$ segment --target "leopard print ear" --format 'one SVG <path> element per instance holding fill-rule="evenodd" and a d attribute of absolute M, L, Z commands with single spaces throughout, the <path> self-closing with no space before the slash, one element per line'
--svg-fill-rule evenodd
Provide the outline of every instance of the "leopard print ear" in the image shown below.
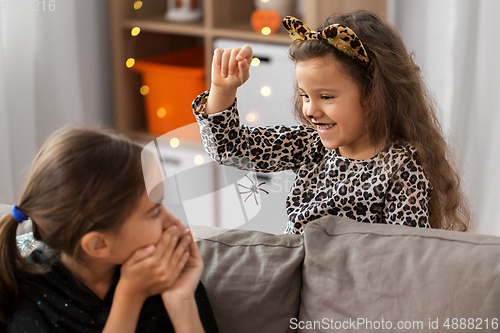
<path fill-rule="evenodd" d="M 308 39 L 308 37 L 311 33 L 311 31 L 301 20 L 291 16 L 288 16 L 283 19 L 283 24 L 285 28 L 289 33 L 290 36 L 295 40 L 303 40 Z"/>
<path fill-rule="evenodd" d="M 340 51 L 346 54 L 355 59 L 358 59 L 365 63 L 369 63 L 369 60 L 363 45 L 355 33 L 349 28 L 343 25 L 339 24 L 334 24 L 327 27 L 321 31 L 321 37 L 325 39 L 332 45 Z"/>

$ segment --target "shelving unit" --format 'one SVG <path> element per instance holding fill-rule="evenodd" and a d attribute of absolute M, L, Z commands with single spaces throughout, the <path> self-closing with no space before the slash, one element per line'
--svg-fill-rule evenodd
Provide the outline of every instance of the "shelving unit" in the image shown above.
<path fill-rule="evenodd" d="M 254 9 L 254 0 L 202 0 L 204 16 L 202 21 L 190 23 L 173 23 L 165 21 L 163 17 L 166 10 L 166 0 L 144 0 L 141 9 L 134 9 L 135 0 L 110 0 L 110 24 L 112 45 L 115 119 L 115 126 L 118 131 L 137 139 L 149 140 L 153 137 L 147 132 L 144 113 L 143 97 L 139 92 L 141 84 L 139 75 L 125 66 L 126 60 L 131 57 L 137 59 L 143 57 L 193 46 L 204 45 L 205 67 L 207 71 L 206 83 L 209 87 L 209 72 L 214 38 L 226 38 L 270 43 L 289 44 L 290 40 L 284 28 L 268 36 L 254 32 L 250 26 L 250 17 Z M 372 10 L 382 16 L 386 15 L 386 0 L 296 0 L 301 2 L 302 13 L 289 13 L 298 17 L 311 27 L 319 26 L 326 17 L 333 13 L 340 13 L 358 9 L 367 9 Z M 132 37 L 130 32 L 133 27 L 141 28 L 140 36 Z"/>

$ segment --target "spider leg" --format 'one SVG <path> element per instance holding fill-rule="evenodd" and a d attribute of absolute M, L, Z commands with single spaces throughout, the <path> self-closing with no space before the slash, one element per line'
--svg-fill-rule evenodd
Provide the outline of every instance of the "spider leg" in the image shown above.
<path fill-rule="evenodd" d="M 242 192 L 239 192 L 239 194 L 244 194 L 252 192 L 250 191 L 246 191 Z"/>
<path fill-rule="evenodd" d="M 244 177 L 246 177 L 251 181 L 252 185 L 255 185 L 256 182 L 252 181 L 254 180 L 252 179 L 247 175 Z"/>
<path fill-rule="evenodd" d="M 250 188 L 246 186 L 239 184 L 238 185 L 246 189 L 249 189 L 250 191 Z"/>
<path fill-rule="evenodd" d="M 253 193 L 250 193 L 248 197 L 247 195 L 247 198 L 243 201 L 246 202 L 247 200 Z"/>
<path fill-rule="evenodd" d="M 254 194 L 254 198 L 256 203 L 256 205 L 258 205 L 257 196 L 256 197 L 256 192 L 252 193 Z"/>
<path fill-rule="evenodd" d="M 268 191 L 263 189 L 259 189 L 259 190 L 264 192 L 268 194 L 270 193 Z"/>
<path fill-rule="evenodd" d="M 263 182 L 257 185 L 257 187 L 259 187 L 267 182 Z"/>

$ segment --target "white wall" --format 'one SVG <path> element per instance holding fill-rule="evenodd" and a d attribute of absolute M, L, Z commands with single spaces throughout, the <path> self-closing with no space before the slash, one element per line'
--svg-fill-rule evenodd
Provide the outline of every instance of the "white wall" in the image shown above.
<path fill-rule="evenodd" d="M 65 124 L 72 123 L 111 124 L 112 114 L 111 77 L 107 1 L 99 0 L 57 0 L 53 11 L 39 7 L 38 13 L 31 8 L 23 10 L 19 8 L 3 8 L 0 13 L 0 202 L 13 203 L 17 199 L 28 169 L 39 146 L 48 135 Z M 12 2 L 16 5 L 32 2 L 19 0 Z"/>

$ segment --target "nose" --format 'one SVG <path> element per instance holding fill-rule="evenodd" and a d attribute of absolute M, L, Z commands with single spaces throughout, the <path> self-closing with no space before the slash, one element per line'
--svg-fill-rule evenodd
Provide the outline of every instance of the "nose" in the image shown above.
<path fill-rule="evenodd" d="M 175 220 L 175 217 L 167 210 L 165 208 L 162 204 L 160 209 L 162 210 L 161 216 L 163 217 L 161 223 L 162 221 L 163 229 L 164 229 L 168 228 L 172 223 L 173 220 Z"/>
<path fill-rule="evenodd" d="M 323 114 L 321 108 L 318 106 L 319 105 L 311 100 L 305 105 L 304 106 L 305 112 L 304 112 L 308 119 L 317 119 L 321 118 L 322 114 Z"/>

